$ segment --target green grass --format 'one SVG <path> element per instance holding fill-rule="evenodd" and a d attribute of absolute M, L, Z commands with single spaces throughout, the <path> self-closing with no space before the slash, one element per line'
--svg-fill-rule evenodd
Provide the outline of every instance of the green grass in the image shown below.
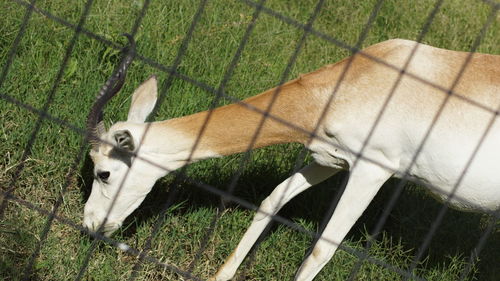
<path fill-rule="evenodd" d="M 66 127 L 44 120 L 25 163 L 19 162 L 38 116 L 2 99 L 0 103 L 0 170 L 0 185 L 3 191 L 9 186 L 17 167 L 24 165 L 14 195 L 50 211 L 62 191 L 66 176 L 82 141 L 82 136 Z M 42 108 L 51 90 L 74 31 L 34 12 L 0 91 L 36 108 Z M 177 70 L 217 89 L 255 11 L 240 1 L 209 1 Z M 231 78 L 225 88 L 227 93 L 238 98 L 250 96 L 277 85 L 302 34 L 299 30 L 267 14 L 261 14 Z M 111 72 L 119 57 L 116 50 L 84 35 L 79 35 L 48 113 L 82 128 L 95 94 Z M 191 265 L 218 206 L 217 197 L 185 181 L 181 181 L 179 194 L 163 222 L 160 234 L 152 242 L 151 256 L 185 270 Z M 407 268 L 441 205 L 423 193 L 420 188 L 410 185 L 402 195 L 370 254 L 381 260 L 402 268 Z M 430 280 L 456 280 L 465 266 L 469 255 L 485 228 L 486 218 L 482 215 L 449 211 L 434 237 L 424 260 L 416 269 L 417 274 Z M 136 37 L 139 54 L 165 65 L 171 65 L 184 38 L 200 1 L 179 1 L 152 1 Z M 311 243 L 311 237 L 278 225 L 263 241 L 253 257 L 246 260 L 239 271 L 240 280 L 290 280 Z M 11 200 L 0 224 L 0 279 L 15 280 L 22 278 L 23 270 L 39 241 L 46 217 Z M 93 240 L 74 229 L 56 221 L 42 247 L 31 279 L 36 280 L 70 280 L 76 277 Z M 423 41 L 434 46 L 458 50 L 469 50 L 489 12 L 489 7 L 480 1 L 446 0 Z M 280 145 L 255 151 L 236 188 L 236 195 L 256 205 L 281 181 L 290 175 L 300 145 Z M 391 38 L 416 39 L 434 3 L 430 0 L 412 1 L 389 0 L 384 3 L 363 44 L 367 46 Z M 235 246 L 252 219 L 253 212 L 231 204 L 222 214 L 207 247 L 194 266 L 194 274 L 202 278 L 212 275 Z M 315 29 L 350 44 L 355 43 L 376 1 L 331 0 L 326 2 L 314 24 Z M 88 30 L 115 42 L 124 42 L 120 34 L 131 29 L 144 1 L 95 1 L 84 26 Z M 160 181 L 147 199 L 113 238 L 138 249 L 142 248 L 169 193 L 174 177 L 168 176 Z M 322 198 L 333 198 L 343 177 L 338 176 L 306 192 L 288 205 L 280 214 L 313 231 L 317 229 L 330 202 Z M 174 80 L 158 113 L 157 120 L 185 115 L 207 109 L 215 96 L 179 78 Z M 137 259 L 101 241 L 97 247 L 84 276 L 84 280 L 122 280 L 128 278 Z M 287 79 L 344 58 L 349 52 L 314 36 L 309 35 Z M 89 190 L 91 162 L 87 156 L 71 179 L 58 215 L 80 223 L 84 205 Z M 240 162 L 241 154 L 222 159 L 205 161 L 191 166 L 187 171 L 191 178 L 222 188 L 228 185 Z M 125 119 L 131 91 L 152 73 L 157 73 L 162 83 L 169 75 L 136 60 L 131 67 L 124 90 L 106 108 L 106 122 Z M 25 7 L 3 0 L 0 4 L 0 66 L 5 66 L 8 53 L 24 17 Z M 347 237 L 344 245 L 362 250 L 366 235 L 374 226 L 393 189 L 388 183 Z M 494 280 L 500 276 L 500 232 L 496 229 L 467 280 Z M 358 258 L 340 250 L 315 280 L 345 280 Z M 305 24 L 315 7 L 315 1 L 287 1 L 271 0 L 265 5 Z M 77 25 L 84 5 L 82 1 L 38 1 L 38 7 Z M 399 280 L 399 275 L 383 267 L 365 262 L 358 275 L 357 280 Z M 500 23 L 497 17 L 478 48 L 480 52 L 500 54 Z M 137 280 L 179 280 L 176 274 L 150 263 L 144 263 Z"/>

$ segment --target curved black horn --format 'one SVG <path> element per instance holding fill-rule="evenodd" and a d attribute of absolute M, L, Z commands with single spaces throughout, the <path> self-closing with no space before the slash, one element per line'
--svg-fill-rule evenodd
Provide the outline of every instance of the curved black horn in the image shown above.
<path fill-rule="evenodd" d="M 129 42 L 129 46 L 124 47 L 122 50 L 123 57 L 119 65 L 115 69 L 113 73 L 100 90 L 96 97 L 96 100 L 92 107 L 88 116 L 86 125 L 88 142 L 95 148 L 99 143 L 99 139 L 104 127 L 102 120 L 103 120 L 103 109 L 109 100 L 120 91 L 124 83 L 128 66 L 130 65 L 135 55 L 136 46 L 133 37 L 129 34 L 121 34 L 126 36 Z"/>

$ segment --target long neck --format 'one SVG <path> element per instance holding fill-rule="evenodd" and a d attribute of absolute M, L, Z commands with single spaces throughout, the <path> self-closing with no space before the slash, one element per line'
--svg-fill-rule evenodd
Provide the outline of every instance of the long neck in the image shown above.
<path fill-rule="evenodd" d="M 157 131 L 157 135 L 163 135 L 166 139 L 161 140 L 165 146 L 175 147 L 176 153 L 190 152 L 198 138 L 195 152 L 190 159 L 195 160 L 232 154 L 245 151 L 251 148 L 258 148 L 274 144 L 295 142 L 306 143 L 309 136 L 303 131 L 312 131 L 318 116 L 317 96 L 314 91 L 308 90 L 297 79 L 284 85 L 276 93 L 276 88 L 245 100 L 243 102 L 264 112 L 271 108 L 269 112 L 273 116 L 295 126 L 295 128 L 271 118 L 266 118 L 261 114 L 238 103 L 225 106 L 210 111 L 206 111 L 179 118 L 153 123 L 153 130 Z"/>

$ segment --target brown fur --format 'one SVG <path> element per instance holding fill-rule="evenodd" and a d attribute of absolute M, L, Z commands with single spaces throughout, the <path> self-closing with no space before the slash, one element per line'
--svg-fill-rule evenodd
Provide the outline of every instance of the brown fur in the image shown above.
<path fill-rule="evenodd" d="M 204 131 L 199 149 L 215 150 L 218 154 L 225 155 L 247 150 L 258 130 L 258 136 L 252 148 L 256 148 L 279 143 L 296 142 L 305 143 L 308 137 L 302 131 L 311 131 L 314 125 L 313 120 L 319 109 L 314 101 L 316 98 L 314 93 L 308 93 L 307 89 L 295 80 L 278 88 L 272 89 L 243 101 L 247 104 L 263 112 L 267 112 L 273 98 L 275 100 L 269 112 L 272 116 L 295 125 L 302 130 L 295 129 L 273 119 L 266 118 L 261 114 L 240 104 L 234 104 L 218 108 L 212 111 L 207 125 Z M 168 127 L 193 137 L 197 137 L 201 130 L 210 111 L 206 111 L 192 115 L 166 121 Z M 299 102 L 306 94 L 310 94 L 306 101 Z M 259 124 L 263 124 L 259 131 Z"/>
<path fill-rule="evenodd" d="M 313 131 L 330 95 L 347 63 L 352 60 L 350 67 L 332 103 L 328 108 L 330 119 L 324 122 L 340 122 L 345 119 L 365 116 L 369 121 L 379 110 L 398 78 L 399 72 L 395 69 L 379 63 L 367 57 L 374 57 L 398 68 L 402 68 L 416 43 L 412 41 L 394 39 L 371 46 L 354 56 L 304 75 L 281 86 L 242 101 L 266 113 L 271 102 L 276 97 L 269 114 L 301 129 L 296 128 L 267 117 L 252 148 L 261 147 L 279 143 L 297 142 L 305 144 L 309 142 L 309 135 L 304 133 Z M 231 104 L 213 110 L 198 149 L 214 151 L 222 156 L 243 151 L 248 148 L 262 121 L 263 115 L 240 104 Z M 491 108 L 500 103 L 500 94 L 492 96 L 492 92 L 500 93 L 500 56 L 481 54 L 474 54 L 465 72 L 454 91 L 463 97 Z M 406 71 L 439 87 L 448 88 L 453 84 L 468 53 L 445 50 L 421 44 Z M 398 110 L 413 110 L 428 119 L 436 110 L 447 95 L 433 86 L 405 75 L 399 84 L 392 102 L 397 104 Z M 198 136 L 209 112 L 205 111 L 185 117 L 163 121 L 162 124 L 194 138 Z M 457 108 L 470 105 L 462 100 L 455 98 L 449 106 Z M 481 89 L 478 85 L 494 85 L 495 89 Z"/>

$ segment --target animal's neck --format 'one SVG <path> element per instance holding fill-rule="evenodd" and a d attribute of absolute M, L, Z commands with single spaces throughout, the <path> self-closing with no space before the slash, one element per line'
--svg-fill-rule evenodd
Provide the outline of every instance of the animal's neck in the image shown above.
<path fill-rule="evenodd" d="M 316 95 L 313 91 L 309 91 L 297 81 L 292 81 L 282 86 L 276 94 L 276 88 L 242 101 L 246 104 L 265 112 L 270 108 L 270 114 L 294 126 L 290 126 L 269 117 L 263 120 L 263 115 L 241 104 L 233 104 L 221 107 L 211 111 L 206 111 L 183 117 L 153 123 L 154 135 L 162 136 L 159 140 L 158 147 L 165 146 L 169 153 L 173 151 L 182 158 L 187 157 L 193 161 L 201 159 L 228 155 L 245 151 L 250 148 L 258 148 L 274 144 L 295 142 L 306 143 L 309 136 L 303 131 L 311 131 L 315 125 L 318 114 Z M 190 154 L 196 144 L 194 155 Z"/>

